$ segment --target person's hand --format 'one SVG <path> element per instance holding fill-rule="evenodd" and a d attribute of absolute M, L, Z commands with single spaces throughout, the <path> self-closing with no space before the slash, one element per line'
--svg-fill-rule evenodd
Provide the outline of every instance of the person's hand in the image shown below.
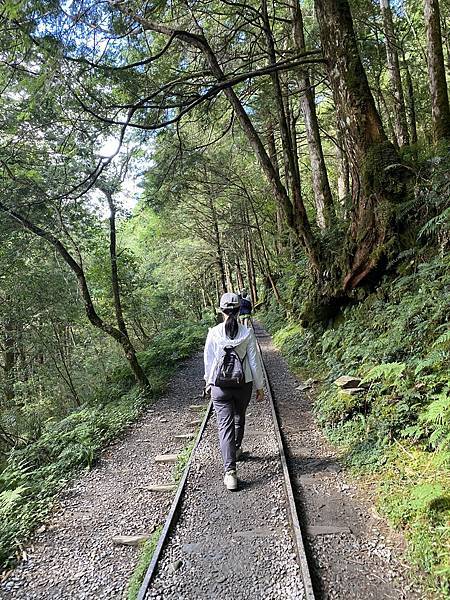
<path fill-rule="evenodd" d="M 205 386 L 202 393 L 203 398 L 210 398 L 211 394 L 211 386 L 209 385 L 205 385 Z"/>
<path fill-rule="evenodd" d="M 265 396 L 264 389 L 262 388 L 256 390 L 256 400 L 259 401 L 263 401 L 264 399 L 264 394 Z"/>

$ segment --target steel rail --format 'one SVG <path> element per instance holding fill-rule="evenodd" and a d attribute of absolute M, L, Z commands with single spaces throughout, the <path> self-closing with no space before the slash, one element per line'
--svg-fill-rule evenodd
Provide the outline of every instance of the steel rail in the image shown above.
<path fill-rule="evenodd" d="M 304 588 L 305 600 L 315 600 L 314 592 L 301 528 L 299 521 L 290 474 L 288 468 L 286 455 L 277 413 L 275 406 L 273 394 L 268 373 L 263 360 L 263 354 L 259 342 L 258 345 L 261 359 L 272 417 L 282 467 L 285 490 L 288 502 L 288 516 L 294 536 L 294 538 L 300 570 Z M 255 337 L 258 335 L 255 329 Z"/>
<path fill-rule="evenodd" d="M 156 570 L 157 564 L 166 541 L 170 533 L 178 518 L 181 505 L 181 501 L 185 486 L 192 462 L 195 451 L 201 439 L 211 412 L 212 404 L 210 400 L 205 414 L 188 461 L 185 467 L 167 517 L 150 563 L 141 586 L 137 595 L 137 600 L 144 600 L 151 582 Z"/>

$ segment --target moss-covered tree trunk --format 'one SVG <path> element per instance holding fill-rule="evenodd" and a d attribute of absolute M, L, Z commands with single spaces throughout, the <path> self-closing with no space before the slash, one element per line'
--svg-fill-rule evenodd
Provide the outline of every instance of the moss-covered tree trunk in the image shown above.
<path fill-rule="evenodd" d="M 430 95 L 431 95 L 433 129 L 435 142 L 444 139 L 450 140 L 450 107 L 446 79 L 442 43 L 442 38 L 440 18 L 440 9 L 438 0 L 425 0 L 424 9 L 424 13 L 427 42 L 427 53 Z"/>
<path fill-rule="evenodd" d="M 311 175 L 314 194 L 316 213 L 316 221 L 319 227 L 323 229 L 329 226 L 334 218 L 333 200 L 329 183 L 320 134 L 319 124 L 317 116 L 314 91 L 307 68 L 298 67 L 296 74 L 301 96 L 301 105 L 304 121 L 305 132 L 311 165 Z M 298 0 L 293 0 L 290 4 L 293 28 L 293 40 L 295 48 L 299 53 L 306 52 L 306 46 L 304 36 L 303 17 Z"/>
<path fill-rule="evenodd" d="M 349 229 L 345 246 L 345 260 L 342 286 L 346 292 L 358 286 L 378 265 L 386 245 L 392 241 L 392 204 L 404 173 L 396 150 L 388 140 L 375 104 L 359 54 L 348 0 L 316 0 L 315 4 L 323 51 L 343 139 L 343 144 L 348 157 L 351 182 L 352 210 Z"/>
<path fill-rule="evenodd" d="M 409 134 L 407 125 L 406 110 L 400 67 L 398 52 L 399 45 L 395 33 L 392 13 L 389 0 L 380 0 L 380 4 L 383 21 L 387 61 L 388 68 L 391 84 L 393 103 L 396 135 L 397 145 L 401 147 L 409 144 Z"/>

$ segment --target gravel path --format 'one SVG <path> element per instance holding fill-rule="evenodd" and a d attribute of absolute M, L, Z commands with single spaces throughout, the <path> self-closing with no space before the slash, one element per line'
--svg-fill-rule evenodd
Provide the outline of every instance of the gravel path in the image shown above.
<path fill-rule="evenodd" d="M 33 600 L 38 599 L 121 599 L 138 557 L 138 548 L 114 545 L 111 538 L 115 535 L 129 535 L 150 533 L 163 522 L 170 506 L 173 493 L 155 493 L 147 490 L 150 483 L 171 483 L 174 466 L 154 464 L 153 457 L 158 454 L 175 452 L 184 446 L 185 442 L 174 440 L 174 434 L 193 430 L 187 424 L 197 417 L 189 409 L 190 404 L 200 402 L 194 393 L 200 389 L 203 372 L 201 355 L 197 354 L 179 368 L 166 394 L 148 409 L 138 423 L 131 427 L 123 437 L 104 451 L 96 467 L 76 481 L 61 497 L 44 532 L 36 535 L 27 551 L 28 556 L 0 586 L 0 598 Z"/>
<path fill-rule="evenodd" d="M 196 452 L 189 476 L 180 519 L 164 551 L 158 572 L 146 597 L 154 599 L 177 600 L 207 599 L 254 600 L 300 600 L 303 596 L 303 588 L 287 518 L 282 472 L 268 402 L 256 402 L 254 397 L 249 406 L 244 444 L 244 460 L 238 463 L 239 491 L 231 493 L 224 488 L 222 466 L 218 444 L 215 416 L 211 418 Z"/>
<path fill-rule="evenodd" d="M 305 393 L 295 390 L 299 383 L 290 373 L 286 363 L 273 345 L 271 339 L 263 329 L 256 328 L 273 391 L 288 456 L 291 475 L 295 489 L 298 512 L 303 528 L 306 532 L 306 545 L 317 599 L 359 600 L 363 599 L 386 600 L 425 600 L 427 595 L 414 578 L 404 559 L 404 542 L 401 536 L 393 532 L 374 510 L 372 499 L 367 490 L 363 492 L 344 472 L 333 449 L 327 442 L 316 425 L 312 411 L 312 401 Z"/>

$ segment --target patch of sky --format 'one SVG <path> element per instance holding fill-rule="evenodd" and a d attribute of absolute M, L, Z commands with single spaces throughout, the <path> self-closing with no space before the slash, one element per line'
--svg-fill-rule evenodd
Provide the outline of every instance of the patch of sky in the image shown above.
<path fill-rule="evenodd" d="M 130 46 L 130 40 L 121 33 L 117 33 L 112 14 L 107 3 L 94 1 L 90 2 L 79 2 L 71 0 L 67 0 L 59 4 L 59 9 L 42 15 L 37 20 L 35 35 L 39 37 L 52 37 L 64 46 L 66 52 L 77 58 L 82 57 L 92 61 L 97 61 L 103 58 L 107 62 L 117 65 L 122 63 L 121 58 Z"/>
<path fill-rule="evenodd" d="M 97 154 L 103 160 L 108 160 L 112 158 L 111 164 L 107 167 L 107 174 L 121 169 L 130 156 L 132 157 L 117 196 L 116 201 L 125 215 L 133 211 L 142 193 L 145 172 L 154 165 L 153 157 L 155 133 L 134 136 L 125 144 L 120 145 L 118 138 L 111 135 L 99 137 L 97 141 L 98 150 Z M 92 200 L 99 214 L 105 219 L 109 216 L 108 209 L 101 194 L 95 192 L 92 196 Z"/>
<path fill-rule="evenodd" d="M 318 105 L 323 102 L 326 98 L 323 94 L 319 93 L 316 93 L 315 96 L 315 104 Z"/>
<path fill-rule="evenodd" d="M 406 13 L 406 8 L 404 0 L 390 0 L 390 3 L 391 9 L 394 13 L 395 14 L 400 17 L 405 17 Z"/>

